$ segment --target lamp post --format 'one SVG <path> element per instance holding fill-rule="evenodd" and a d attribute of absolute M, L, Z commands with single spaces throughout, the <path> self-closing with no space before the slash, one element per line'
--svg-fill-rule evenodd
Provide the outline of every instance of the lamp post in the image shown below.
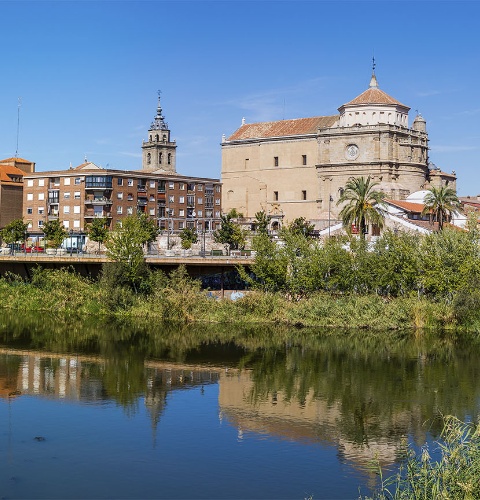
<path fill-rule="evenodd" d="M 328 218 L 328 235 L 330 239 L 330 235 L 331 217 L 331 203 L 333 200 L 333 199 L 330 193 L 329 197 L 329 201 Z"/>
<path fill-rule="evenodd" d="M 73 247 L 73 231 L 71 228 L 69 232 L 70 234 L 70 257 L 72 257 Z"/>
<path fill-rule="evenodd" d="M 24 251 L 25 255 L 27 251 L 26 245 L 27 241 L 27 231 L 24 231 Z"/>

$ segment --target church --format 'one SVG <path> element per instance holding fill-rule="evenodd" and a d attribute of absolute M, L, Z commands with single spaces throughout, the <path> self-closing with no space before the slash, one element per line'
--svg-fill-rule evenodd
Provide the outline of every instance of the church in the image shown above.
<path fill-rule="evenodd" d="M 403 200 L 413 193 L 431 186 L 448 185 L 455 189 L 456 175 L 440 171 L 429 162 L 428 136 L 425 119 L 418 113 L 409 127 L 409 108 L 379 88 L 374 67 L 369 87 L 354 99 L 340 106 L 336 115 L 247 124 L 243 119 L 242 124 L 229 138 L 222 137 L 222 160 L 223 208 L 225 213 L 234 208 L 248 220 L 254 220 L 256 212 L 263 211 L 268 215 L 271 229 L 276 229 L 298 217 L 304 217 L 321 230 L 337 219 L 340 209 L 337 202 L 348 179 L 352 177 L 370 176 L 378 185 L 376 189 L 383 191 L 388 199 Z"/>

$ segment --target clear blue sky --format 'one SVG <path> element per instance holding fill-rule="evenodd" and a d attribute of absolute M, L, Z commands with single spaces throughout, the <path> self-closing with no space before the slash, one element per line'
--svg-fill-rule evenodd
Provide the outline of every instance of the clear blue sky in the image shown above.
<path fill-rule="evenodd" d="M 354 98 L 369 86 L 373 53 L 377 63 L 376 72 L 380 88 L 410 108 L 410 125 L 418 109 L 427 121 L 431 150 L 430 159 L 445 172 L 457 171 L 459 195 L 480 194 L 479 156 L 480 150 L 480 2 L 474 1 L 241 1 L 0 1 L 1 36 L 0 159 L 16 155 L 18 98 L 21 97 L 18 155 L 37 163 L 37 171 L 63 169 L 82 163 L 84 158 L 108 168 L 133 169 L 141 168 L 141 143 L 156 112 L 157 90 L 161 88 L 163 111 L 177 145 L 177 171 L 181 174 L 220 177 L 222 134 L 229 135 L 241 124 L 242 116 L 248 122 L 336 114 L 338 107 Z"/>

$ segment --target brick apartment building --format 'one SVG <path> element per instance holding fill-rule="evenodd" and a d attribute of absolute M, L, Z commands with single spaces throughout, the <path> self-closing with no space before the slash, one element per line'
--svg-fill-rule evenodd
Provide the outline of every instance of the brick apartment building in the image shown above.
<path fill-rule="evenodd" d="M 181 230 L 186 227 L 195 228 L 200 231 L 210 231 L 215 230 L 220 221 L 221 209 L 221 185 L 219 179 L 196 178 L 156 171 L 124 171 L 100 168 L 89 161 L 75 168 L 61 171 L 37 172 L 24 175 L 23 218 L 29 225 L 29 233 L 41 233 L 44 222 L 59 218 L 67 230 L 78 232 L 84 232 L 94 218 L 106 218 L 111 229 L 126 216 L 141 212 L 157 220 L 160 229 Z"/>

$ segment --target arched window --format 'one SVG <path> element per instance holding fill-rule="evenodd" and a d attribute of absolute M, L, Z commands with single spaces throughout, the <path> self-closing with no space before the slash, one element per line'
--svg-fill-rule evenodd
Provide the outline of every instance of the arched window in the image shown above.
<path fill-rule="evenodd" d="M 159 142 L 159 136 L 160 135 L 156 134 L 156 142 Z"/>
<path fill-rule="evenodd" d="M 169 166 L 171 163 L 171 153 L 168 153 L 168 159 L 167 159 Z"/>
<path fill-rule="evenodd" d="M 167 138 L 166 134 L 164 134 L 163 137 L 163 142 L 166 142 Z"/>
<path fill-rule="evenodd" d="M 162 164 L 163 158 L 163 154 L 161 151 L 159 154 L 159 164 Z"/>
<path fill-rule="evenodd" d="M 147 153 L 147 164 L 150 164 L 151 162 L 151 154 L 149 153 Z"/>

